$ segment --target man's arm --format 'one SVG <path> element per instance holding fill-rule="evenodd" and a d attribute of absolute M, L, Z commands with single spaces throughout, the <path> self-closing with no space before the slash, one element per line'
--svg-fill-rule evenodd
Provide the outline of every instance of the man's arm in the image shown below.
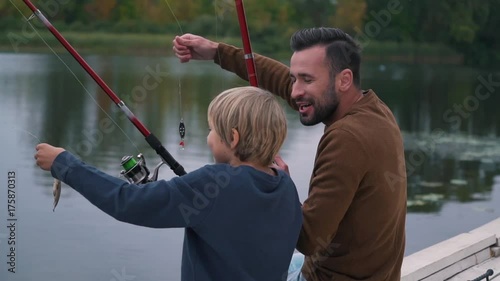
<path fill-rule="evenodd" d="M 330 243 L 335 236 L 339 226 L 350 206 L 365 172 L 366 153 L 362 149 L 360 143 L 350 132 L 340 129 L 336 129 L 325 133 L 321 140 L 318 149 L 309 191 L 308 197 L 303 204 L 303 225 L 297 246 L 298 250 L 308 257 L 319 251 L 327 250 L 332 251 Z"/>
<path fill-rule="evenodd" d="M 213 60 L 224 69 L 237 74 L 241 78 L 248 81 L 248 77 L 244 55 L 244 50 L 233 46 L 222 43 L 218 43 L 197 35 L 189 34 L 175 37 L 173 41 L 173 49 L 174 53 L 179 59 L 181 63 L 186 63 L 192 60 Z M 281 97 L 293 108 L 297 110 L 296 105 L 290 101 L 290 97 L 292 86 L 288 67 L 282 63 L 264 56 L 254 54 L 255 57 L 256 71 L 259 87 L 266 89 L 272 93 Z"/>
<path fill-rule="evenodd" d="M 284 99 L 292 108 L 297 109 L 294 103 L 291 102 L 290 93 L 291 95 L 292 86 L 288 66 L 275 60 L 258 54 L 254 54 L 254 58 L 256 67 L 256 72 L 259 86 Z M 224 69 L 234 73 L 244 80 L 248 81 L 248 74 L 244 57 L 244 50 L 233 46 L 222 43 L 218 44 L 217 52 L 214 57 L 214 62 L 219 65 Z"/>

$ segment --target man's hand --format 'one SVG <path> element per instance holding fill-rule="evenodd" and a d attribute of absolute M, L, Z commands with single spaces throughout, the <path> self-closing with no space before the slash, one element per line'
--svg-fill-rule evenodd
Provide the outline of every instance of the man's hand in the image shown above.
<path fill-rule="evenodd" d="M 203 37 L 187 33 L 181 36 L 176 36 L 173 41 L 173 50 L 175 54 L 179 59 L 181 63 L 185 63 L 190 61 L 191 59 L 196 60 L 210 60 L 214 59 L 218 47 L 218 43 L 209 40 Z"/>
<path fill-rule="evenodd" d="M 47 171 L 51 171 L 50 170 L 55 159 L 58 155 L 64 151 L 66 150 L 64 149 L 59 147 L 55 147 L 51 145 L 45 143 L 41 143 L 36 146 L 37 151 L 34 157 L 36 161 L 36 164 L 42 169 Z"/>
<path fill-rule="evenodd" d="M 277 155 L 274 160 L 273 165 L 272 163 L 271 167 L 285 171 L 288 175 L 290 175 L 288 166 L 283 160 L 280 155 Z"/>

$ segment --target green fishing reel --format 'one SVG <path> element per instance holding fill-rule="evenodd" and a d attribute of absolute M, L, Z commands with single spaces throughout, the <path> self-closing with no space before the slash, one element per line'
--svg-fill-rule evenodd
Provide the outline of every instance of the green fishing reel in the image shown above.
<path fill-rule="evenodd" d="M 159 163 L 154 169 L 152 175 L 146 165 L 145 157 L 141 153 L 136 157 L 140 160 L 136 160 L 133 156 L 124 156 L 121 161 L 121 166 L 125 169 L 120 172 L 121 176 L 122 175 L 126 178 L 129 183 L 136 184 L 144 184 L 150 182 L 156 181 L 158 177 L 158 173 L 160 166 L 164 164 L 163 162 Z"/>

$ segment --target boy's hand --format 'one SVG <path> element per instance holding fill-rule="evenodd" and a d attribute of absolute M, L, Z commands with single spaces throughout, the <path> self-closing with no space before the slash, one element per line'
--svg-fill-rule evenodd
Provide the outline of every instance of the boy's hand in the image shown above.
<path fill-rule="evenodd" d="M 271 167 L 282 170 L 288 174 L 289 175 L 290 175 L 288 166 L 283 160 L 280 155 L 277 155 L 275 158 L 273 163 Z"/>
<path fill-rule="evenodd" d="M 41 143 L 36 146 L 37 151 L 34 157 L 36 161 L 36 164 L 42 169 L 47 171 L 51 171 L 50 170 L 55 159 L 58 155 L 64 151 L 66 150 L 64 149 L 59 147 L 55 147 L 45 143 Z"/>

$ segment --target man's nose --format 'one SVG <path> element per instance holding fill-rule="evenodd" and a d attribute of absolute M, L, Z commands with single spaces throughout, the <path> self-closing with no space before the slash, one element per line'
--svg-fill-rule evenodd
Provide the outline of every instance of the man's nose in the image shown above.
<path fill-rule="evenodd" d="M 293 84 L 292 89 L 291 96 L 292 100 L 296 100 L 304 96 L 305 90 L 304 92 L 304 88 L 299 81 L 298 83 L 298 81 Z"/>

